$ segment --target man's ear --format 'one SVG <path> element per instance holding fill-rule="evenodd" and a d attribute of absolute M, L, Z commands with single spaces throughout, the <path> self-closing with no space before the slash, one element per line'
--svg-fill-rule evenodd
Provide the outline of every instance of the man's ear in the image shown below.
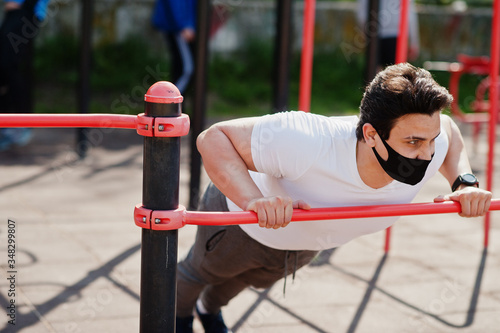
<path fill-rule="evenodd" d="M 369 147 L 375 147 L 376 142 L 375 138 L 378 134 L 374 127 L 369 123 L 365 123 L 363 126 L 363 136 L 365 141 Z"/>

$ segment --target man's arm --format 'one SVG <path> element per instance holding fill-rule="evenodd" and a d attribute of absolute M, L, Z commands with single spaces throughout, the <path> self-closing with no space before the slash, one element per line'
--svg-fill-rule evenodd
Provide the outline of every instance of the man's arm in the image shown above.
<path fill-rule="evenodd" d="M 293 203 L 291 198 L 282 196 L 264 197 L 250 176 L 248 170 L 256 171 L 251 151 L 251 137 L 253 128 L 258 118 L 242 118 L 219 123 L 212 126 L 201 134 L 197 140 L 197 147 L 203 159 L 204 166 L 209 177 L 221 192 L 242 209 L 257 212 L 259 225 L 263 227 L 276 229 L 288 225 L 291 219 L 293 208 L 310 209 L 308 205 L 301 201 Z"/>
<path fill-rule="evenodd" d="M 441 117 L 442 122 L 449 139 L 449 149 L 440 171 L 447 180 L 451 186 L 459 175 L 465 173 L 471 173 L 471 169 L 465 147 L 463 138 L 458 127 L 450 117 L 443 115 Z M 456 191 L 450 194 L 442 196 L 438 196 L 434 201 L 438 202 L 448 200 L 460 202 L 462 209 L 460 216 L 469 217 L 475 217 L 485 215 L 489 208 L 492 196 L 491 192 L 471 186 L 460 185 Z"/>

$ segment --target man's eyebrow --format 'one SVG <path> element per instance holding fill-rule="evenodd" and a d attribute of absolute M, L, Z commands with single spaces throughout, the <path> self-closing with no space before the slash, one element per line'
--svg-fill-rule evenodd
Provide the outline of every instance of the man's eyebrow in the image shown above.
<path fill-rule="evenodd" d="M 427 140 L 426 138 L 415 136 L 409 136 L 404 139 L 413 140 L 418 140 L 423 141 Z M 435 140 L 441 133 L 440 131 L 432 140 Z"/>

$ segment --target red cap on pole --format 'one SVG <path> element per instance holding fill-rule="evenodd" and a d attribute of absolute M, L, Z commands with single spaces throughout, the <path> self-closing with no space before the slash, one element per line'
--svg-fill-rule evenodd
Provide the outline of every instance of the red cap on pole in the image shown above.
<path fill-rule="evenodd" d="M 166 81 L 158 81 L 149 88 L 145 95 L 145 101 L 152 103 L 180 103 L 183 101 L 183 97 L 177 87 L 173 83 Z"/>

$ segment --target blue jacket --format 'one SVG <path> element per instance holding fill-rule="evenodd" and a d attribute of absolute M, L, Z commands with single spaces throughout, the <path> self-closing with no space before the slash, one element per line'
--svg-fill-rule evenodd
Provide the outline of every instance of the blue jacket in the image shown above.
<path fill-rule="evenodd" d="M 196 23 L 197 0 L 156 0 L 156 2 L 153 10 L 152 21 L 152 25 L 159 30 L 167 32 L 179 32 L 185 28 L 190 28 L 195 29 Z"/>
<path fill-rule="evenodd" d="M 38 0 L 36 4 L 34 9 L 34 13 L 39 20 L 42 21 L 45 19 L 46 15 L 46 11 L 48 4 L 50 0 Z M 18 3 L 22 5 L 25 1 L 26 0 L 4 0 L 4 2 L 14 2 Z"/>

